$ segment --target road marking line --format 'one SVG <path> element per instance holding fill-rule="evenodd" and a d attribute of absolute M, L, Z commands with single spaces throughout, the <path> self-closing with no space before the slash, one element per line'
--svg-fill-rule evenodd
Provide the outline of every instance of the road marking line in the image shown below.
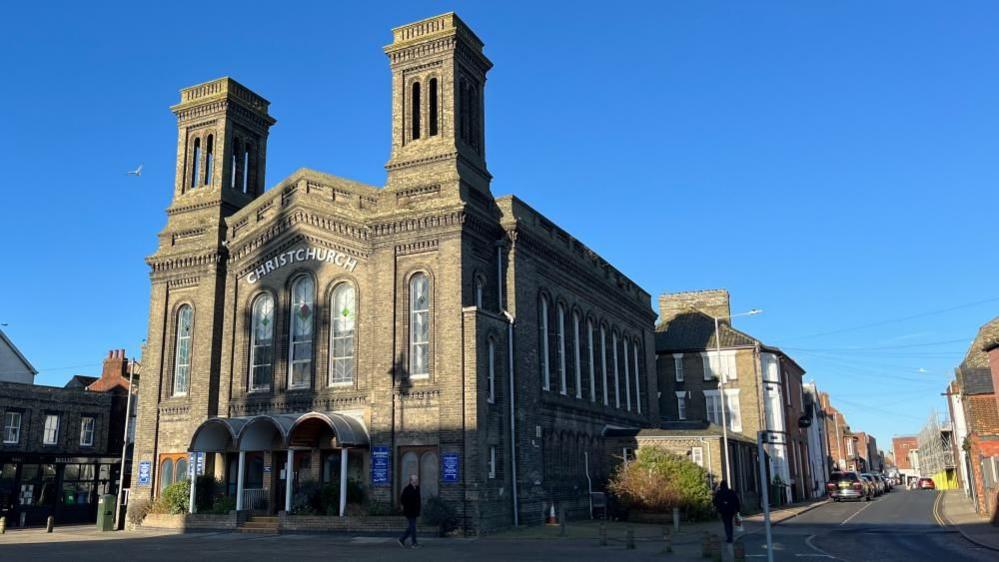
<path fill-rule="evenodd" d="M 806 545 L 815 551 L 823 556 L 834 559 L 839 559 L 831 555 L 830 555 L 818 547 L 813 544 L 812 540 L 817 536 L 814 534 L 810 534 L 804 541 Z"/>
<path fill-rule="evenodd" d="M 947 526 L 940 513 L 939 509 L 942 504 L 943 492 L 938 492 L 937 496 L 934 502 L 933 507 L 932 513 L 934 518 L 938 524 L 943 527 Z"/>
<path fill-rule="evenodd" d="M 862 508 L 846 519 L 840 524 L 841 526 L 847 523 L 862 512 L 869 507 L 875 503 L 873 502 L 867 502 Z"/>

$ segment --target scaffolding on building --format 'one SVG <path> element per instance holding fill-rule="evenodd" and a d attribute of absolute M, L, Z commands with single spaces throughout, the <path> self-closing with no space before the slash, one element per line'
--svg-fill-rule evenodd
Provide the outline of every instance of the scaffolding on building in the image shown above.
<path fill-rule="evenodd" d="M 930 413 L 929 419 L 917 436 L 919 465 L 919 476 L 930 478 L 955 468 L 955 462 L 952 443 L 952 428 L 950 422 L 942 420 L 936 411 Z"/>

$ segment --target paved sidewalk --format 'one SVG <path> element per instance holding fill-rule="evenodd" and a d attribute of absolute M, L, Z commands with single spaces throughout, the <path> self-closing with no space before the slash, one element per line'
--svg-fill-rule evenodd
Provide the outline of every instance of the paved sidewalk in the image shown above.
<path fill-rule="evenodd" d="M 827 503 L 829 499 L 823 498 L 821 499 L 811 500 L 779 508 L 771 511 L 771 524 L 776 525 Z M 746 530 L 744 534 L 750 534 L 764 530 L 764 516 L 762 512 L 754 515 L 744 516 L 744 526 Z"/>
<path fill-rule="evenodd" d="M 999 551 L 999 526 L 995 526 L 976 512 L 970 498 L 966 496 L 962 490 L 949 490 L 940 492 L 941 496 L 936 505 L 944 522 L 957 530 L 968 540 L 988 549 Z"/>

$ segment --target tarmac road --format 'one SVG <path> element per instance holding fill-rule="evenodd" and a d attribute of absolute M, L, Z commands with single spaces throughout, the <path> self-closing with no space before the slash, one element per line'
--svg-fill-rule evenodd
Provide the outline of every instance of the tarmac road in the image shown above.
<path fill-rule="evenodd" d="M 894 491 L 869 502 L 830 502 L 773 527 L 775 560 L 800 562 L 804 559 L 834 559 L 848 562 L 871 561 L 881 562 L 927 560 L 943 562 L 958 561 L 994 561 L 998 558 L 995 552 L 980 547 L 964 539 L 958 532 L 945 527 L 936 510 L 939 493 L 934 491 L 906 490 L 897 486 Z M 761 531 L 744 537 L 748 560 L 766 560 L 765 536 Z"/>

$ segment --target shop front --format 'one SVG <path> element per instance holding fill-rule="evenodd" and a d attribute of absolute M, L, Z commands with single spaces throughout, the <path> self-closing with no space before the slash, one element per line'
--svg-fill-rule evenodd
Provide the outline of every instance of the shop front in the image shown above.
<path fill-rule="evenodd" d="M 98 498 L 104 494 L 115 494 L 121 460 L 110 457 L 61 457 L 46 455 L 25 454 L 0 457 L 0 516 L 6 517 L 9 526 L 28 526 L 44 524 L 49 516 L 53 516 L 56 523 L 62 524 L 91 522 L 95 520 Z"/>

